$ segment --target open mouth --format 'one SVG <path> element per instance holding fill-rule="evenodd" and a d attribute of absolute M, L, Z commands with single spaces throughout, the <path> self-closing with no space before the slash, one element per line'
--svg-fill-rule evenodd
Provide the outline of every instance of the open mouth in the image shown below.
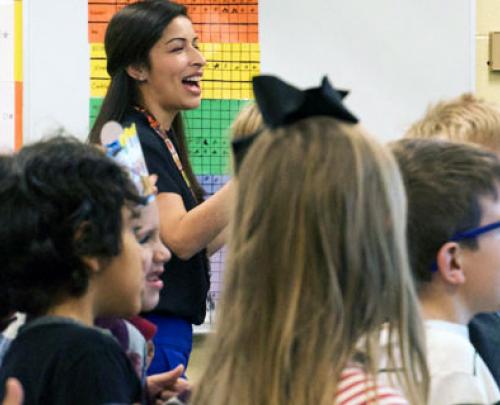
<path fill-rule="evenodd" d="M 150 287 L 154 288 L 159 289 L 163 288 L 163 281 L 160 279 L 159 274 L 155 273 L 151 274 L 146 277 L 146 284 Z"/>
<path fill-rule="evenodd" d="M 197 75 L 190 76 L 183 79 L 182 82 L 186 89 L 193 93 L 197 95 L 201 94 L 201 75 L 197 74 Z"/>

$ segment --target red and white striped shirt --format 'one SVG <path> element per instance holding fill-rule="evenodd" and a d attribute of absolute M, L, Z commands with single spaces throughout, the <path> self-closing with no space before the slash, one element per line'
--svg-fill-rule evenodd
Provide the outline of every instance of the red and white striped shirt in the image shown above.
<path fill-rule="evenodd" d="M 341 374 L 336 396 L 335 401 L 335 405 L 364 405 L 368 404 L 391 405 L 409 405 L 409 403 L 396 389 L 386 386 L 378 384 L 364 372 L 360 366 L 350 365 L 343 370 Z"/>

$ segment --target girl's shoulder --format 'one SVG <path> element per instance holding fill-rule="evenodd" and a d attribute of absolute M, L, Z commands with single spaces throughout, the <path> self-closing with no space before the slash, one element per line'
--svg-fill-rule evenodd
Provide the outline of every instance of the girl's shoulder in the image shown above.
<path fill-rule="evenodd" d="M 359 405 L 373 403 L 377 403 L 381 405 L 408 405 L 408 402 L 397 389 L 379 383 L 365 372 L 361 365 L 354 364 L 349 364 L 342 372 L 340 376 L 337 392 L 335 400 L 335 405 Z"/>

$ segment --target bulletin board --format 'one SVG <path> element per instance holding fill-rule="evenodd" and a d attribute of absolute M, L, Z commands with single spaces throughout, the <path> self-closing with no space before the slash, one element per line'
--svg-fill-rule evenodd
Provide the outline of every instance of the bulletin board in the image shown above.
<path fill-rule="evenodd" d="M 229 135 L 228 130 L 233 120 L 243 105 L 253 98 L 251 83 L 252 77 L 260 73 L 260 53 L 258 39 L 258 0 L 184 0 L 179 2 L 185 5 L 199 39 L 200 49 L 207 61 L 202 82 L 202 93 L 203 97 L 200 107 L 194 110 L 184 112 L 186 127 L 189 155 L 194 171 L 209 197 L 224 185 L 229 179 Z M 130 2 L 122 0 L 88 0 L 88 26 L 90 53 L 90 74 L 89 127 L 91 127 L 98 113 L 110 81 L 106 68 L 106 57 L 103 44 L 106 27 L 113 14 Z M 201 330 L 208 328 L 213 323 L 215 311 L 222 286 L 225 251 L 222 250 L 211 257 L 211 288 L 208 296 L 206 321 Z"/>
<path fill-rule="evenodd" d="M 23 124 L 23 14 L 23 4 L 22 0 L 0 0 L 0 149 L 14 150 L 22 146 Z"/>

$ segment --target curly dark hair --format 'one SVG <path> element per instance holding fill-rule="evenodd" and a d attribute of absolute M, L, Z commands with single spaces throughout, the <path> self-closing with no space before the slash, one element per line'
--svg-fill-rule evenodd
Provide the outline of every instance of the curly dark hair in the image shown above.
<path fill-rule="evenodd" d="M 61 299 L 70 296 L 77 297 L 83 295 L 88 288 L 89 270 L 81 257 L 95 257 L 107 261 L 121 252 L 122 210 L 124 206 L 132 209 L 145 202 L 125 171 L 96 147 L 84 144 L 71 137 L 57 136 L 23 148 L 13 159 L 9 181 L 3 181 L 0 190 L 0 258 L 2 265 L 2 282 L 7 284 L 11 308 L 36 316 L 43 314 Z"/>
<path fill-rule="evenodd" d="M 14 311 L 13 310 L 10 303 L 9 292 L 6 284 L 2 278 L 3 271 L 0 269 L 0 331 L 2 331 L 8 326 L 10 317 Z M 3 195 L 1 190 L 5 187 L 7 187 L 12 180 L 11 171 L 12 164 L 13 160 L 12 156 L 0 155 L 0 194 Z"/>

